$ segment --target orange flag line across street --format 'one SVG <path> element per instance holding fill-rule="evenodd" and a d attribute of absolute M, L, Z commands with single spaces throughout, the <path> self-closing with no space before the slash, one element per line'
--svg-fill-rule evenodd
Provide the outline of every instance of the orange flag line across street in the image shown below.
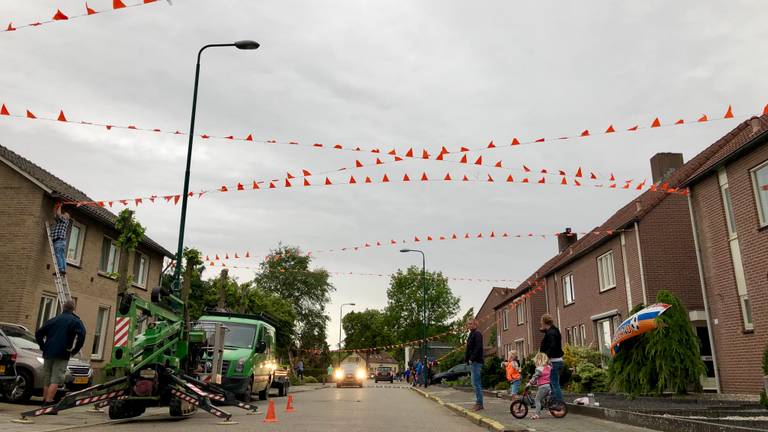
<path fill-rule="evenodd" d="M 120 0 L 112 0 L 112 8 L 103 10 L 97 10 L 89 6 L 87 2 L 84 3 L 84 6 L 80 13 L 64 13 L 61 9 L 57 9 L 50 19 L 38 21 L 32 23 L 14 26 L 13 22 L 8 23 L 6 27 L 0 30 L 0 32 L 12 32 L 22 28 L 37 27 L 43 25 L 61 21 L 66 21 L 107 12 L 110 12 L 126 8 L 141 6 L 157 2 L 159 0 L 144 0 L 141 2 L 133 4 L 127 4 Z"/>
<path fill-rule="evenodd" d="M 628 133 L 637 132 L 641 130 L 672 127 L 694 124 L 701 124 L 718 120 L 745 118 L 749 115 L 735 116 L 730 104 L 722 117 L 710 117 L 704 114 L 692 120 L 687 121 L 681 118 L 673 122 L 663 123 L 658 116 L 651 121 L 649 126 L 641 126 L 637 124 L 628 128 L 616 128 L 612 123 L 604 130 L 597 131 L 586 129 L 577 134 L 561 136 L 554 138 L 542 138 L 523 140 L 513 137 L 508 145 L 503 145 L 492 140 L 486 145 L 475 147 L 466 147 L 462 146 L 457 150 L 452 151 L 443 146 L 437 157 L 438 160 L 445 155 L 478 151 L 500 148 L 586 138 L 599 135 L 612 135 L 623 131 Z M 344 146 L 340 144 L 331 144 L 300 142 L 295 140 L 283 141 L 276 139 L 255 139 L 251 133 L 244 137 L 237 137 L 233 134 L 227 135 L 217 135 L 205 133 L 197 135 L 200 139 L 207 140 L 214 139 L 219 140 L 240 141 L 264 144 L 298 146 L 317 149 L 325 149 L 395 155 L 418 158 L 430 154 L 426 149 L 416 150 L 410 148 L 405 151 L 399 151 L 392 149 L 388 151 L 377 148 L 367 148 Z M 118 129 L 186 136 L 187 134 L 179 130 L 140 127 L 132 124 L 124 125 L 117 125 L 113 123 L 105 123 L 69 120 L 61 109 L 57 117 L 39 116 L 26 109 L 24 114 L 13 114 L 4 103 L 0 107 L 0 117 L 23 119 L 53 121 L 76 125 L 95 127 L 108 131 Z M 768 114 L 768 104 L 762 110 L 762 114 Z"/>

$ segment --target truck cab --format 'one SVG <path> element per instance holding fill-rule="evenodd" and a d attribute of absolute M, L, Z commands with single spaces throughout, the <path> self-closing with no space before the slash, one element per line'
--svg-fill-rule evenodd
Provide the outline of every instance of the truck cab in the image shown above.
<path fill-rule="evenodd" d="M 221 387 L 232 392 L 243 402 L 250 402 L 255 393 L 260 400 L 266 400 L 275 377 L 274 373 L 277 366 L 275 357 L 276 343 L 274 326 L 268 323 L 266 316 L 230 313 L 226 312 L 206 312 L 198 321 L 199 326 L 208 331 L 214 327 L 216 323 L 220 323 L 225 329 Z"/>

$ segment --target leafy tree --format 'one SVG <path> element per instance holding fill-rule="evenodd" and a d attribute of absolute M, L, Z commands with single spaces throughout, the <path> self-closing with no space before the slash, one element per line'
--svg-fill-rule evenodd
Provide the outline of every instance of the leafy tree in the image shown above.
<path fill-rule="evenodd" d="M 699 341 L 689 321 L 687 311 L 679 299 L 668 291 L 662 290 L 657 294 L 656 302 L 669 304 L 670 308 L 657 318 L 658 328 L 622 343 L 621 348 L 609 365 L 609 381 L 613 387 L 634 396 L 641 394 L 660 394 L 665 391 L 673 391 L 679 394 L 685 394 L 690 387 L 697 391 L 701 389 L 700 378 L 706 370 L 700 356 Z"/>
<path fill-rule="evenodd" d="M 388 327 L 385 313 L 379 310 L 371 309 L 367 309 L 362 312 L 350 312 L 346 314 L 342 320 L 342 326 L 346 335 L 345 340 L 345 348 L 353 349 L 373 347 L 387 345 L 396 343 L 395 338 L 390 328 Z"/>
<path fill-rule="evenodd" d="M 126 208 L 119 213 L 115 223 L 115 227 L 119 234 L 116 243 L 120 249 L 120 259 L 118 267 L 118 297 L 126 292 L 130 283 L 132 282 L 132 275 L 128 274 L 133 265 L 134 253 L 139 243 L 144 236 L 146 230 L 134 217 L 134 211 Z"/>
<path fill-rule="evenodd" d="M 260 272 L 253 281 L 254 286 L 287 301 L 292 305 L 297 318 L 296 324 L 293 329 L 293 341 L 297 342 L 299 348 L 323 349 L 327 347 L 326 340 L 326 333 L 327 325 L 330 319 L 326 314 L 326 306 L 330 301 L 330 295 L 335 289 L 329 282 L 329 273 L 323 269 L 310 270 L 311 257 L 302 254 L 298 248 L 280 245 L 277 249 L 271 251 L 267 258 L 260 266 Z"/>
<path fill-rule="evenodd" d="M 398 341 L 419 339 L 422 337 L 422 322 L 421 315 L 423 299 L 422 295 L 422 278 L 421 269 L 415 266 L 411 266 L 404 272 L 400 270 L 390 278 L 390 286 L 387 290 L 388 302 L 386 310 L 388 324 Z M 426 272 L 425 277 L 427 296 L 427 336 L 443 332 L 449 328 L 449 320 L 458 313 L 460 299 L 454 295 L 449 286 L 447 279 L 439 272 Z"/>

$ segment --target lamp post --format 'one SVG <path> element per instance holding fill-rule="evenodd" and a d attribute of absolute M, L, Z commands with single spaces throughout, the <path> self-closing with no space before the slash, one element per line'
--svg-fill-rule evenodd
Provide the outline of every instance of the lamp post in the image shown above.
<path fill-rule="evenodd" d="M 338 360 L 339 366 L 340 368 L 341 358 L 341 351 L 342 331 L 343 307 L 346 306 L 355 306 L 355 303 L 345 303 L 340 306 L 340 322 L 338 345 L 339 350 L 338 355 Z"/>
<path fill-rule="evenodd" d="M 257 42 L 250 40 L 242 40 L 233 43 L 221 44 L 209 44 L 202 47 L 199 51 L 197 57 L 194 86 L 190 129 L 189 134 L 188 147 L 182 199 L 182 203 L 178 245 L 176 257 L 176 263 L 174 275 L 174 294 L 178 294 L 180 287 L 181 270 L 187 205 L 188 199 L 191 160 L 194 134 L 195 119 L 197 100 L 200 69 L 200 59 L 203 51 L 208 48 L 215 47 L 235 47 L 242 50 L 254 50 L 261 46 Z"/>
<path fill-rule="evenodd" d="M 425 256 L 424 251 L 412 249 L 401 249 L 400 253 L 419 252 L 422 256 L 422 273 L 421 277 L 422 291 L 422 344 L 423 362 L 422 366 L 423 376 L 423 383 L 426 388 L 428 385 L 427 366 L 428 356 L 428 344 L 426 340 L 427 328 L 427 292 L 425 270 Z"/>

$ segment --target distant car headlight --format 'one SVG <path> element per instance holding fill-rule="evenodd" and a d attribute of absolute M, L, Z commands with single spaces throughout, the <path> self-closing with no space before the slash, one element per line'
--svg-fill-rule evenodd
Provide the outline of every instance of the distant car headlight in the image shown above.
<path fill-rule="evenodd" d="M 335 372 L 335 378 L 337 379 L 341 379 L 344 377 L 344 373 L 341 369 L 337 369 Z"/>
<path fill-rule="evenodd" d="M 357 379 L 362 380 L 366 378 L 366 374 L 365 370 L 361 369 L 358 369 L 356 373 L 356 375 Z"/>
<path fill-rule="evenodd" d="M 44 363 L 44 358 L 40 357 L 36 357 L 36 360 L 42 364 Z"/>
<path fill-rule="evenodd" d="M 242 359 L 239 359 L 235 367 L 235 372 L 237 373 L 241 373 L 243 372 L 246 359 L 244 358 L 240 358 Z"/>

